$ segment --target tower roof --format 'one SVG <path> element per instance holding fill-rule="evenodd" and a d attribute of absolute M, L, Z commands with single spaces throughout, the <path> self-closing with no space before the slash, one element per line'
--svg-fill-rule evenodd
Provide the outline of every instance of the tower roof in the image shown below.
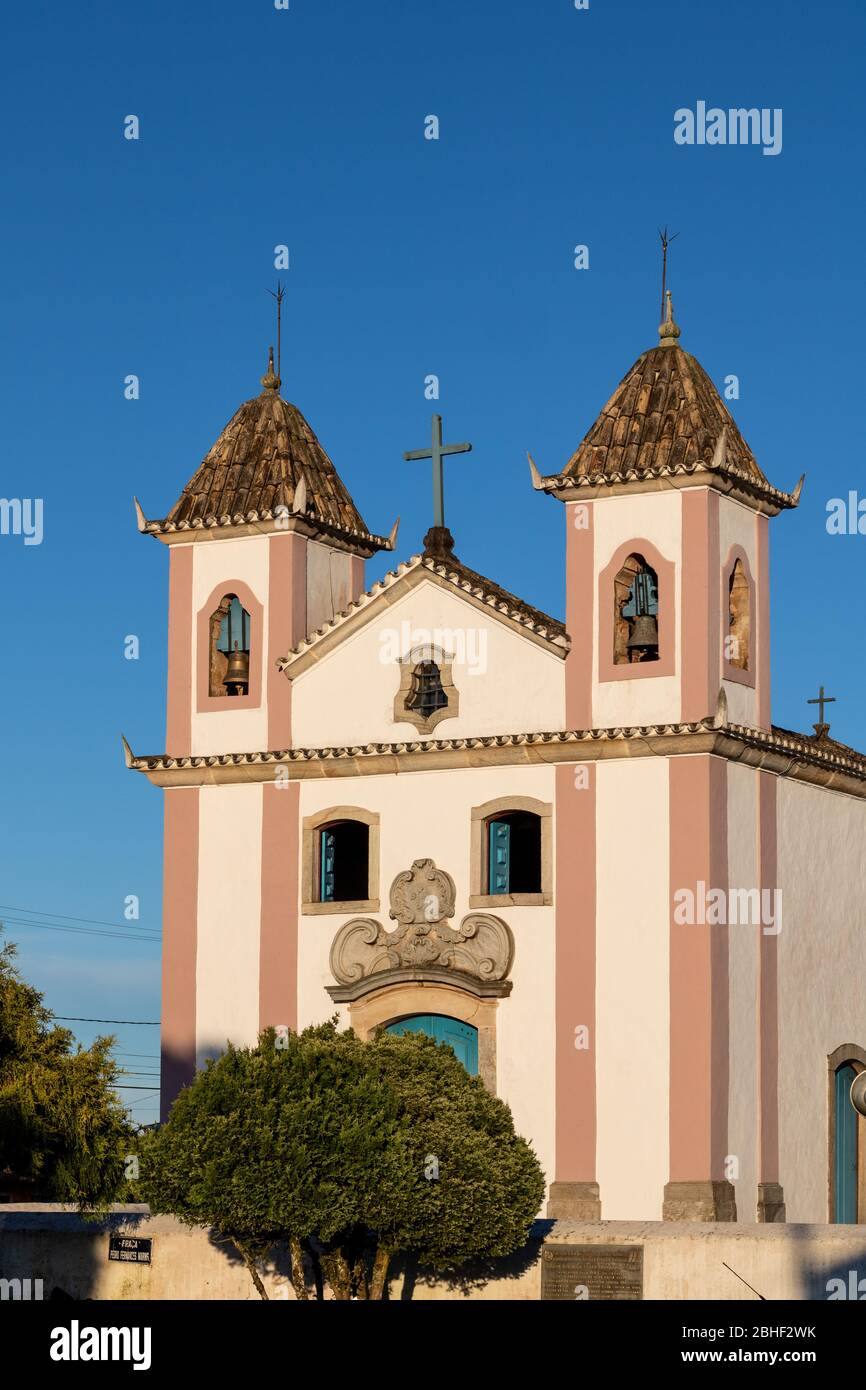
<path fill-rule="evenodd" d="M 168 540 L 171 533 L 232 526 L 247 526 L 275 522 L 287 512 L 303 526 L 337 536 L 345 545 L 367 552 L 393 548 L 394 535 L 388 539 L 369 533 L 362 517 L 334 465 L 301 411 L 279 395 L 280 379 L 274 374 L 272 355 L 268 371 L 262 379 L 263 392 L 243 403 L 234 413 L 183 490 L 180 497 L 162 521 L 148 521 L 138 507 L 140 529 Z"/>
<path fill-rule="evenodd" d="M 344 530 L 366 532 L 366 525 L 333 464 L 306 419 L 294 405 L 282 399 L 276 390 L 265 389 L 260 395 L 244 402 L 231 418 L 169 512 L 165 521 L 178 522 L 270 510 L 282 503 L 291 508 L 302 476 L 305 481 L 309 508 L 318 518 Z"/>
<path fill-rule="evenodd" d="M 635 483 L 665 477 L 686 479 L 692 473 L 708 472 L 727 477 L 731 488 L 759 500 L 774 510 L 798 504 L 799 488 L 792 496 L 771 486 L 715 386 L 696 358 L 679 346 L 679 328 L 674 324 L 670 302 L 666 319 L 660 330 L 660 344 L 644 352 L 632 365 L 561 472 L 542 479 L 532 467 L 535 486 L 549 492 L 570 494 L 573 488 Z"/>

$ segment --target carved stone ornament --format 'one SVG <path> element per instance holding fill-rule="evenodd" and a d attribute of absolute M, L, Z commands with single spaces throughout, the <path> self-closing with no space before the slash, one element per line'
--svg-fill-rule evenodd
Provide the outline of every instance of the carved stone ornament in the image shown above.
<path fill-rule="evenodd" d="M 411 869 L 398 875 L 391 886 L 391 916 L 400 924 L 392 930 L 371 918 L 355 918 L 345 923 L 334 939 L 330 955 L 330 967 L 338 986 L 329 990 L 333 999 L 355 997 L 385 982 L 381 977 L 389 974 L 399 979 L 419 978 L 468 984 L 477 993 L 505 994 L 511 987 L 504 985 L 515 955 L 513 936 L 507 924 L 492 914 L 477 912 L 467 915 L 455 930 L 446 921 L 454 913 L 455 882 L 431 860 L 416 860 Z M 375 983 L 364 986 L 375 976 Z"/>
<path fill-rule="evenodd" d="M 403 924 L 433 924 L 452 917 L 455 909 L 456 891 L 454 881 L 445 871 L 439 870 L 432 859 L 420 859 L 413 862 L 412 868 L 397 875 L 392 884 L 390 892 L 390 917 Z"/>

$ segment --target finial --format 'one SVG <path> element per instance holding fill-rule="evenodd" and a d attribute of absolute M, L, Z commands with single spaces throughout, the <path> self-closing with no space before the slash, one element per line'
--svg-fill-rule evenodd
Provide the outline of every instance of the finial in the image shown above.
<path fill-rule="evenodd" d="M 274 365 L 274 350 L 272 345 L 269 349 L 268 371 L 261 379 L 261 385 L 267 391 L 278 393 L 281 383 L 280 378 L 275 374 Z"/>
<path fill-rule="evenodd" d="M 681 331 L 679 327 L 674 321 L 671 290 L 666 290 L 666 304 L 665 320 L 659 327 L 660 346 L 671 347 L 676 347 Z"/>
<path fill-rule="evenodd" d="M 424 557 L 443 561 L 450 560 L 454 545 L 454 539 L 448 527 L 435 525 L 424 535 Z"/>

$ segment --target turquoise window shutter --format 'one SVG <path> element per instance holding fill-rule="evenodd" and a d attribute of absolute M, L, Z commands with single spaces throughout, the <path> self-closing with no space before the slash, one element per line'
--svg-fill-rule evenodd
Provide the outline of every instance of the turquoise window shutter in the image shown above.
<path fill-rule="evenodd" d="M 335 898 L 335 836 L 332 830 L 325 829 L 320 832 L 320 902 L 333 902 Z"/>
<path fill-rule="evenodd" d="M 846 1063 L 835 1072 L 835 1202 L 834 1221 L 842 1223 L 856 1223 L 858 1219 L 858 1117 L 850 1099 L 850 1089 L 856 1075 L 855 1067 Z"/>
<path fill-rule="evenodd" d="M 491 821 L 489 825 L 489 886 L 488 890 L 490 894 L 507 894 L 510 890 L 510 837 L 511 827 L 507 822 Z"/>
<path fill-rule="evenodd" d="M 399 1035 L 412 1032 L 421 1032 L 431 1037 L 438 1043 L 447 1043 L 470 1075 L 478 1075 L 478 1041 L 477 1028 L 447 1016 L 431 1015 L 416 1015 L 391 1024 L 387 1028 L 387 1032 Z"/>

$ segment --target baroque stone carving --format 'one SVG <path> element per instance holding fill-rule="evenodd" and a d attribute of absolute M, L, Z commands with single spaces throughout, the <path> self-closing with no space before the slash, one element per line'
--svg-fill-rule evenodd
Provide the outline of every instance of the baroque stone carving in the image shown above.
<path fill-rule="evenodd" d="M 454 881 L 445 871 L 439 870 L 432 859 L 420 859 L 413 862 L 412 868 L 397 875 L 392 884 L 390 892 L 390 917 L 403 924 L 435 924 L 454 915 L 456 893 Z"/>
<path fill-rule="evenodd" d="M 330 954 L 331 971 L 341 987 L 355 986 L 372 977 L 397 972 L 444 978 L 450 975 L 493 985 L 507 978 L 514 958 L 514 940 L 507 923 L 487 912 L 469 913 L 455 930 L 446 920 L 454 914 L 455 882 L 430 859 L 416 860 L 411 869 L 398 875 L 392 883 L 390 916 L 400 924 L 392 930 L 371 918 L 356 918 L 346 922 L 335 937 Z"/>

